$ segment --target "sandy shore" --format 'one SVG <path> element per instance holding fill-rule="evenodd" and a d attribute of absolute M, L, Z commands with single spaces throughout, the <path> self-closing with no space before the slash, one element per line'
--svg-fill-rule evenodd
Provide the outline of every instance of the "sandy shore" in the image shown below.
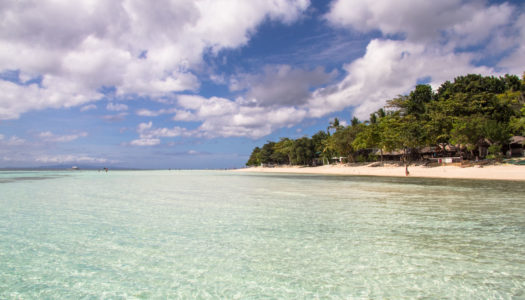
<path fill-rule="evenodd" d="M 492 166 L 474 167 L 442 166 L 435 167 L 413 166 L 409 166 L 409 177 L 451 178 L 475 179 L 492 180 L 508 180 L 525 181 L 525 166 L 507 165 L 490 165 Z M 376 176 L 405 177 L 405 168 L 400 166 L 386 165 L 382 167 L 360 166 L 334 165 L 327 166 L 311 167 L 287 166 L 270 168 L 258 167 L 247 168 L 235 170 L 241 172 L 289 173 L 308 174 L 343 175 L 359 175 Z"/>

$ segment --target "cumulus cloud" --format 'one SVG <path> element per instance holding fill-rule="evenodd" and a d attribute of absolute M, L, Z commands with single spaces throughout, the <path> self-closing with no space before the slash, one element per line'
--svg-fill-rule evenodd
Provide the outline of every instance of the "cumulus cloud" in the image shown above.
<path fill-rule="evenodd" d="M 369 113 L 383 106 L 386 100 L 407 92 L 415 86 L 419 79 L 427 77 L 431 79 L 430 84 L 436 89 L 442 82 L 450 79 L 459 74 L 471 73 L 490 74 L 495 70 L 485 67 L 475 67 L 470 63 L 474 55 L 465 53 L 457 54 L 427 48 L 423 45 L 405 41 L 383 40 L 373 40 L 368 44 L 366 55 L 345 66 L 347 76 L 338 84 L 317 90 L 309 104 L 310 116 L 317 117 L 351 106 L 356 108 L 355 114 L 360 118 L 367 118 Z"/>
<path fill-rule="evenodd" d="M 337 72 L 326 73 L 323 67 L 318 67 L 312 70 L 305 70 L 293 67 L 289 65 L 271 65 L 263 67 L 263 74 L 244 75 L 234 79 L 230 87 L 231 90 L 248 89 L 245 97 L 249 102 L 255 105 L 266 106 L 276 105 L 283 106 L 291 106 L 304 104 L 310 96 L 310 90 L 315 87 L 318 87 L 329 82 L 332 78 L 336 76 Z"/>
<path fill-rule="evenodd" d="M 141 138 L 139 139 L 131 140 L 130 145 L 137 146 L 154 146 L 160 144 L 160 139 L 156 138 Z"/>
<path fill-rule="evenodd" d="M 123 121 L 128 114 L 129 113 L 123 112 L 113 115 L 106 115 L 102 116 L 102 120 L 103 119 L 109 122 L 116 122 Z"/>
<path fill-rule="evenodd" d="M 97 109 L 97 106 L 94 104 L 90 104 L 88 105 L 82 106 L 80 109 L 81 112 L 83 112 L 91 110 Z"/>
<path fill-rule="evenodd" d="M 4 135 L 0 134 L 0 145 L 7 146 L 21 146 L 26 144 L 27 143 L 25 139 L 20 138 L 16 136 L 11 136 L 10 138 L 6 138 Z"/>
<path fill-rule="evenodd" d="M 176 126 L 172 128 L 154 128 L 151 121 L 147 123 L 140 123 L 137 127 L 137 132 L 139 135 L 139 139 L 132 140 L 129 144 L 135 146 L 154 146 L 160 144 L 161 142 L 160 138 L 164 138 L 169 137 L 171 138 L 181 136 L 189 136 L 193 133 L 187 130 L 187 129 Z"/>
<path fill-rule="evenodd" d="M 42 163 L 108 163 L 112 162 L 107 159 L 88 156 L 86 155 L 77 155 L 65 154 L 63 155 L 43 155 L 35 157 L 34 161 Z"/>
<path fill-rule="evenodd" d="M 499 64 L 502 67 L 514 74 L 522 74 L 525 70 L 525 18 L 525 14 L 522 14 L 517 21 L 515 25 L 516 29 L 517 27 L 518 36 L 515 41 L 520 42 L 515 47 L 513 52 L 508 56 L 503 59 Z"/>
<path fill-rule="evenodd" d="M 128 106 L 124 104 L 118 103 L 108 103 L 106 107 L 107 110 L 111 111 L 115 111 L 119 112 L 120 111 L 124 111 L 128 110 Z"/>
<path fill-rule="evenodd" d="M 253 138 L 259 138 L 269 134 L 277 128 L 293 126 L 304 119 L 307 114 L 306 110 L 290 106 L 283 106 L 267 107 L 248 105 L 240 98 L 234 101 L 224 98 L 215 97 L 205 98 L 200 96 L 186 95 L 180 95 L 178 103 L 182 109 L 176 113 L 174 120 L 183 121 L 199 121 L 203 123 L 191 134 L 207 137 L 237 137 L 241 136 Z"/>
<path fill-rule="evenodd" d="M 46 142 L 68 142 L 73 141 L 81 137 L 85 137 L 89 134 L 86 132 L 82 132 L 73 134 L 65 135 L 56 135 L 49 131 L 44 131 L 46 132 L 42 132 L 38 135 L 40 139 Z"/>
<path fill-rule="evenodd" d="M 103 95 L 97 91 L 103 87 L 112 86 L 116 88 L 116 96 L 137 95 L 149 97 L 162 97 L 173 92 L 194 91 L 201 85 L 194 71 L 202 62 L 203 53 L 218 53 L 221 49 L 234 48 L 245 45 L 259 24 L 267 19 L 288 23 L 297 20 L 310 4 L 308 0 L 243 1 L 189 0 L 172 1 L 166 0 L 147 2 L 136 0 L 98 1 L 82 0 L 73 2 L 42 1 L 28 3 L 19 1 L 3 3 L 0 12 L 0 72 L 8 70 L 19 70 L 21 78 L 42 78 L 40 83 L 27 85 L 0 80 L 0 119 L 14 119 L 31 110 L 77 106 L 101 99 Z"/>
<path fill-rule="evenodd" d="M 332 25 L 354 29 L 361 32 L 369 32 L 377 29 L 387 36 L 401 35 L 411 41 L 422 41 L 426 42 L 445 38 L 468 44 L 477 43 L 491 35 L 496 28 L 508 24 L 514 8 L 507 3 L 485 6 L 485 1 L 464 1 L 460 0 L 426 1 L 403 0 L 397 1 L 379 0 L 375 1 L 365 0 L 337 0 L 332 2 L 330 11 L 324 16 Z"/>
<path fill-rule="evenodd" d="M 37 84 L 23 85 L 7 81 L 0 80 L 0 90 L 4 91 L 0 94 L 0 119 L 15 119 L 19 117 L 21 113 L 31 110 L 35 110 L 47 108 L 52 108 L 71 107 L 84 104 L 87 102 L 100 99 L 102 95 L 95 91 L 83 87 L 81 83 L 75 82 L 70 79 L 48 75 L 42 80 L 41 87 Z"/>
<path fill-rule="evenodd" d="M 165 114 L 171 114 L 176 112 L 177 110 L 174 108 L 170 108 L 172 109 L 160 109 L 155 111 L 146 109 L 140 109 L 136 111 L 136 114 L 140 116 L 150 117 L 154 117 L 159 116 Z"/>

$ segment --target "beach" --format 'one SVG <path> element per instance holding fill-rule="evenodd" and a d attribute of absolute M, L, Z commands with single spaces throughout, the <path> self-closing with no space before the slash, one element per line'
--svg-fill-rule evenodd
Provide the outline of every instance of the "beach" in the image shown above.
<path fill-rule="evenodd" d="M 418 166 L 408 166 L 409 173 L 408 177 L 435 178 L 466 179 L 495 180 L 504 180 L 525 181 L 525 166 L 521 166 L 504 164 L 496 165 L 464 167 L 456 166 L 438 166 L 434 167 Z M 342 164 L 313 167 L 291 166 L 265 167 L 252 167 L 235 170 L 241 172 L 287 173 L 305 174 L 344 175 L 375 176 L 400 177 L 406 177 L 404 166 L 392 165 L 385 164 L 383 167 L 374 167 L 373 164 L 354 166 Z"/>

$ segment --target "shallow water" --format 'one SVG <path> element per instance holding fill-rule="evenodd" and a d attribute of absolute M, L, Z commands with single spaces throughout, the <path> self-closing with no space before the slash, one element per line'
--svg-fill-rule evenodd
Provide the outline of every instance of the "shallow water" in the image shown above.
<path fill-rule="evenodd" d="M 0 172 L 0 298 L 228 298 L 478 298 L 524 298 L 525 291 L 525 182 L 516 182 L 397 178 L 254 174 L 216 171 L 111 171 L 107 173 L 92 171 L 62 172 Z"/>

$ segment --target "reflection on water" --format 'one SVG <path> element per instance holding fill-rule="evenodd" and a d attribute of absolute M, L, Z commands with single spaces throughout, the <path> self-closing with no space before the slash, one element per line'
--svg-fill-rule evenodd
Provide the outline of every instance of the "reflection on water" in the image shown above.
<path fill-rule="evenodd" d="M 3 183 L 22 181 L 26 181 L 43 180 L 52 179 L 67 176 L 67 172 L 63 172 L 65 171 L 60 172 L 52 171 L 54 172 L 44 171 L 0 171 L 0 184 Z"/>
<path fill-rule="evenodd" d="M 0 298 L 63 298 L 98 297 L 117 298 L 399 298 L 519 298 L 525 296 L 525 183 L 434 179 L 297 175 L 245 174 L 228 172 L 180 171 L 117 171 L 104 173 L 86 172 L 0 174 L 0 178 L 60 176 L 50 180 L 22 180 L 1 184 L 0 214 Z"/>

